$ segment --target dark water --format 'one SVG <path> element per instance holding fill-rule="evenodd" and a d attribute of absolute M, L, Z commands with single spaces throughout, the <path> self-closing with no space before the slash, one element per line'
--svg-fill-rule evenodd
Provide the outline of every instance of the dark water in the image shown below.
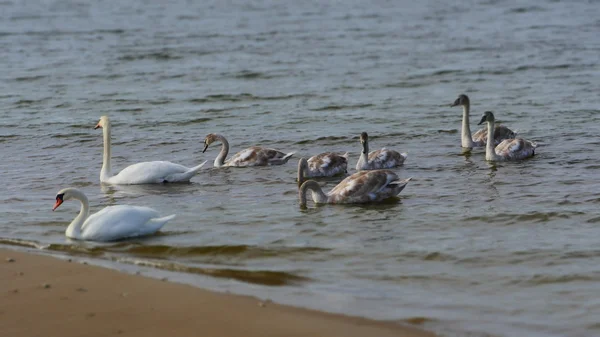
<path fill-rule="evenodd" d="M 597 1 L 467 1 L 460 3 L 389 1 L 266 1 L 138 2 L 4 1 L 0 3 L 0 170 L 4 187 L 0 197 L 0 243 L 41 248 L 61 254 L 77 254 L 122 268 L 132 264 L 150 274 L 170 273 L 169 278 L 209 288 L 264 296 L 282 302 L 369 317 L 416 323 L 449 336 L 600 336 L 600 178 L 598 158 L 600 123 L 600 7 Z M 370 132 L 372 149 L 385 146 L 410 154 L 405 167 L 398 170 L 400 177 L 415 177 L 397 201 L 381 205 L 298 208 L 295 181 L 296 159 L 326 151 L 350 151 L 352 168 L 358 160 L 360 131 Z M 188 166 L 215 159 L 217 146 L 201 154 L 203 137 L 212 131 L 227 135 L 234 152 L 252 145 L 268 145 L 286 152 L 298 151 L 294 160 L 283 167 L 205 170 L 188 184 L 165 186 L 102 187 L 98 182 L 102 156 L 102 132 L 91 129 L 102 115 L 110 114 L 113 126 L 113 171 L 143 160 L 168 160 Z M 94 211 L 111 204 L 146 205 L 177 216 L 159 236 L 110 244 L 74 242 L 64 238 L 64 230 L 79 209 L 77 203 L 67 203 L 55 213 L 50 212 L 57 190 L 71 185 L 86 191 Z M 463 154 L 460 145 L 461 110 L 447 107 L 461 92 L 471 95 L 472 128 L 484 110 L 492 110 L 503 123 L 541 145 L 535 158 L 517 163 L 486 164 L 482 149 Z M 327 182 L 326 190 L 338 182 L 334 179 Z"/>

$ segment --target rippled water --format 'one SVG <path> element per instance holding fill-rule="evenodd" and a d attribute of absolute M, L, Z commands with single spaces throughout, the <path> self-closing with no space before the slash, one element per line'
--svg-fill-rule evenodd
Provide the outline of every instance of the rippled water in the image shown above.
<path fill-rule="evenodd" d="M 204 287 L 267 296 L 283 302 L 363 316 L 417 323 L 450 336 L 589 336 L 600 335 L 600 178 L 598 158 L 600 123 L 600 7 L 595 1 L 467 1 L 457 4 L 435 2 L 353 1 L 312 2 L 290 1 L 138 2 L 8 1 L 0 2 L 0 117 L 1 171 L 4 188 L 0 198 L 0 243 L 38 247 L 53 251 L 142 266 L 150 273 L 159 269 L 177 272 L 169 277 Z M 415 177 L 398 200 L 381 205 L 298 208 L 295 180 L 296 159 L 327 151 L 350 151 L 352 168 L 358 159 L 360 131 L 370 132 L 372 148 L 387 146 L 410 154 L 405 167 L 398 170 L 400 177 Z M 217 155 L 217 145 L 201 154 L 203 137 L 212 131 L 227 135 L 234 152 L 252 145 L 268 145 L 284 151 L 298 151 L 294 160 L 283 167 L 205 170 L 186 185 L 101 187 L 102 135 L 92 128 L 104 113 L 112 117 L 114 171 L 143 160 L 170 160 L 190 167 Z M 146 205 L 177 216 L 158 236 L 106 245 L 66 240 L 63 230 L 80 209 L 74 201 L 54 212 L 50 211 L 57 191 L 71 185 L 86 191 L 94 211 L 111 204 Z M 484 110 L 493 110 L 500 121 L 540 144 L 536 157 L 525 162 L 486 164 L 482 149 L 464 153 L 460 147 L 460 109 L 447 107 L 461 92 L 471 95 L 473 128 Z M 326 189 L 338 182 L 331 178 Z"/>

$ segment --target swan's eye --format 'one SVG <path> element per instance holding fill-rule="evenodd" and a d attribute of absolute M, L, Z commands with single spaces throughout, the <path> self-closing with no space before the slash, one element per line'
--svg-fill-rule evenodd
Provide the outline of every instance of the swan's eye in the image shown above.
<path fill-rule="evenodd" d="M 60 201 L 58 200 L 63 201 L 64 196 L 64 192 L 63 194 L 59 194 L 56 196 L 56 200 L 58 201 Z"/>

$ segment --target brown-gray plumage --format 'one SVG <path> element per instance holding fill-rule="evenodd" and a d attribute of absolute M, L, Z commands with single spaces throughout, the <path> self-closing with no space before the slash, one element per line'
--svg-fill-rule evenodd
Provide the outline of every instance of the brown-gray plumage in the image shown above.
<path fill-rule="evenodd" d="M 299 169 L 303 178 L 318 177 L 329 177 L 347 173 L 348 153 L 341 155 L 331 152 L 326 152 L 311 157 L 306 161 L 304 158 L 304 162 L 302 169 Z"/>
<path fill-rule="evenodd" d="M 364 170 L 387 169 L 403 165 L 403 164 L 407 157 L 407 153 L 402 153 L 384 148 L 380 150 L 369 152 L 368 134 L 364 131 L 360 136 L 360 141 L 363 148 L 356 166 L 356 170 Z"/>
<path fill-rule="evenodd" d="M 471 135 L 469 118 L 470 108 L 470 100 L 468 96 L 462 93 L 451 105 L 451 107 L 458 106 L 463 106 L 463 114 L 461 136 L 461 145 L 466 148 L 481 147 L 485 146 L 487 143 L 488 133 L 486 128 L 483 128 Z M 504 126 L 500 125 L 495 125 L 494 136 L 494 145 L 500 144 L 503 140 L 515 138 L 516 134 L 515 132 Z"/>
<path fill-rule="evenodd" d="M 216 141 L 220 141 L 223 144 L 221 150 L 214 162 L 214 167 L 229 166 L 243 167 L 250 166 L 257 166 L 280 165 L 285 164 L 292 156 L 294 152 L 286 154 L 280 151 L 274 149 L 254 146 L 241 151 L 235 154 L 235 155 L 225 162 L 225 159 L 229 150 L 229 144 L 225 137 L 221 135 L 211 133 L 206 136 L 204 141 L 205 145 L 203 153 L 208 149 L 209 145 Z"/>
<path fill-rule="evenodd" d="M 380 201 L 395 196 L 401 192 L 412 178 L 401 180 L 393 171 L 387 170 L 369 170 L 357 172 L 346 178 L 326 194 L 322 190 L 316 181 L 312 180 L 308 180 L 302 184 L 299 190 L 299 199 L 302 206 L 306 205 L 306 196 L 307 190 L 312 190 L 312 198 L 315 203 L 363 203 Z"/>
<path fill-rule="evenodd" d="M 514 139 L 506 139 L 496 146 L 490 143 L 486 145 L 486 160 L 491 161 L 498 161 L 519 160 L 534 156 L 537 144 L 520 138 Z M 480 124 L 487 122 L 488 136 L 493 138 L 495 130 L 494 124 L 495 120 L 494 114 L 490 111 L 486 111 L 482 117 Z"/>

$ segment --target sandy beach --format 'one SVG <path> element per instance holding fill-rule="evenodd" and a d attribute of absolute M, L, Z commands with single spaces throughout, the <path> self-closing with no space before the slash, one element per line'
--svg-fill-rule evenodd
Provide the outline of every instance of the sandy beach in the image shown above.
<path fill-rule="evenodd" d="M 162 336 L 312 336 L 379 336 L 434 337 L 432 333 L 390 322 L 383 322 L 298 308 L 262 301 L 257 298 L 212 292 L 186 285 L 173 283 L 137 275 L 132 275 L 105 268 L 78 263 L 36 254 L 0 249 L 0 288 L 2 292 L 0 300 L 0 330 L 3 336 Z"/>

